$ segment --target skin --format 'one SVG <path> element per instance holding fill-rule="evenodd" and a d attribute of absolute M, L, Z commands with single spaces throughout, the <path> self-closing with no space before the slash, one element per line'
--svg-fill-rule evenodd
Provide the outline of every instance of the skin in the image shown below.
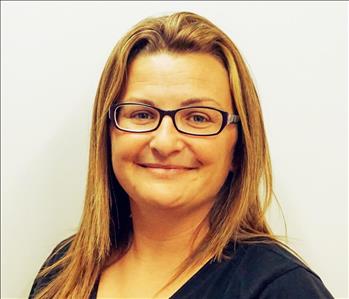
<path fill-rule="evenodd" d="M 110 129 L 113 169 L 117 179 L 129 195 L 134 229 L 134 239 L 130 250 L 123 258 L 111 266 L 102 274 L 98 296 L 144 296 L 148 294 L 150 298 L 168 279 L 172 271 L 189 253 L 192 238 L 195 230 L 202 221 L 203 225 L 196 240 L 198 242 L 204 237 L 208 227 L 204 220 L 227 176 L 234 166 L 232 160 L 238 133 L 236 125 L 228 125 L 219 135 L 207 137 L 190 136 L 177 132 L 170 117 L 166 116 L 157 131 L 145 133 L 130 133 L 121 131 L 111 125 Z M 153 102 L 155 106 L 165 110 L 180 108 L 184 101 L 193 98 L 206 99 L 195 104 L 217 108 L 232 113 L 233 109 L 227 72 L 218 59 L 208 54 L 195 53 L 187 54 L 158 53 L 147 55 L 141 54 L 131 64 L 127 85 L 121 102 L 139 102 L 145 99 Z M 143 167 L 146 163 L 154 163 L 186 167 L 181 169 L 170 169 Z M 168 291 L 168 296 L 185 283 L 185 279 Z M 137 294 L 131 287 L 137 284 Z M 199 269 L 195 268 L 186 280 Z M 117 280 L 120 284 L 114 285 Z"/>

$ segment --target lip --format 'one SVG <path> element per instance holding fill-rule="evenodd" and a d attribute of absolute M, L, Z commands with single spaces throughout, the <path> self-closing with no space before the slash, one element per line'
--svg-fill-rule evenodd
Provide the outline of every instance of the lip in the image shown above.
<path fill-rule="evenodd" d="M 138 163 L 136 164 L 149 173 L 160 179 L 169 179 L 179 175 L 190 173 L 192 172 L 190 171 L 196 169 L 192 167 L 188 167 L 180 165 L 165 164 L 145 163 Z"/>
<path fill-rule="evenodd" d="M 189 167 L 181 165 L 166 164 L 152 163 L 138 163 L 139 166 L 146 168 L 158 169 L 162 169 L 171 170 L 171 169 L 178 170 L 189 170 L 194 169 L 193 167 Z"/>

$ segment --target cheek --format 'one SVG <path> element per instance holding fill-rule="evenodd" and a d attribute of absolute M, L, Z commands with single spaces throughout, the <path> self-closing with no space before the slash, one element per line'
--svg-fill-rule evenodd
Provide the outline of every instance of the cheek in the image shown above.
<path fill-rule="evenodd" d="M 123 189 L 129 194 L 137 187 L 134 181 L 134 167 L 129 162 L 134 160 L 135 151 L 136 147 L 133 143 L 130 143 L 130 139 L 125 137 L 121 133 L 120 135 L 114 134 L 111 138 L 111 154 L 112 166 L 115 177 Z"/>
<path fill-rule="evenodd" d="M 120 163 L 127 160 L 133 159 L 141 150 L 144 147 L 145 141 L 143 136 L 130 135 L 130 133 L 119 131 L 115 129 L 110 129 L 111 147 L 111 153 L 113 162 Z"/>
<path fill-rule="evenodd" d="M 123 143 L 118 140 L 120 138 L 112 136 L 111 139 L 111 155 L 113 167 L 117 166 L 119 164 L 120 160 L 123 150 Z M 114 170 L 115 172 L 115 169 Z"/>
<path fill-rule="evenodd" d="M 130 138 L 121 133 L 112 132 L 110 136 L 111 136 L 111 156 L 114 173 L 117 177 L 121 175 L 125 172 L 124 163 L 127 161 L 133 160 L 134 155 L 135 156 L 137 148 L 137 143 L 130 142 Z"/>
<path fill-rule="evenodd" d="M 197 148 L 197 152 L 200 159 L 205 165 L 210 166 L 218 171 L 221 170 L 230 169 L 232 165 L 234 150 L 236 144 L 237 138 L 236 134 L 234 135 L 223 135 L 215 140 L 208 140 Z"/>

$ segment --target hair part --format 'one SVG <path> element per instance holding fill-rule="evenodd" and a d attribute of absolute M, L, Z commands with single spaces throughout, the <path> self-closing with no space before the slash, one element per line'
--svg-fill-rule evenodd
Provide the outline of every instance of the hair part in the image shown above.
<path fill-rule="evenodd" d="M 271 231 L 264 216 L 272 198 L 272 174 L 268 146 L 258 96 L 251 77 L 242 57 L 237 48 L 227 35 L 205 18 L 191 12 L 179 12 L 167 16 L 145 19 L 132 28 L 116 45 L 107 61 L 99 82 L 94 105 L 90 141 L 88 177 L 83 214 L 79 228 L 65 256 L 49 267 L 40 271 L 42 277 L 54 269 L 60 269 L 55 278 L 37 294 L 35 298 L 87 298 L 103 268 L 109 263 L 112 251 L 116 252 L 115 260 L 122 257 L 127 251 L 132 240 L 132 224 L 129 217 L 130 209 L 127 194 L 118 183 L 112 171 L 108 115 L 109 107 L 120 97 L 126 86 L 129 65 L 137 56 L 165 52 L 183 55 L 187 53 L 205 53 L 213 55 L 223 64 L 228 73 L 233 106 L 241 121 L 238 127 L 238 139 L 232 161 L 235 167 L 234 175 L 229 175 L 207 218 L 209 222 L 209 232 L 201 243 L 194 249 L 192 253 L 178 268 L 175 274 L 162 289 L 166 287 L 192 266 L 200 263 L 210 256 L 219 261 L 228 257 L 224 255 L 224 249 L 228 243 L 241 243 L 274 242 L 283 245 Z M 265 192 L 262 199 L 259 191 L 261 186 Z"/>

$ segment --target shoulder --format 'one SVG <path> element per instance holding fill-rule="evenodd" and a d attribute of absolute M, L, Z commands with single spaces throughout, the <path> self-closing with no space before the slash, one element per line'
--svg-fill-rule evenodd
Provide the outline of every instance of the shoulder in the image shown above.
<path fill-rule="evenodd" d="M 58 261 L 65 256 L 68 250 L 69 249 L 74 238 L 74 235 L 70 237 L 66 239 L 65 239 L 58 244 L 52 251 L 44 263 L 41 269 L 48 267 L 52 265 Z"/>
<path fill-rule="evenodd" d="M 277 244 L 272 244 L 260 243 L 258 244 L 239 244 L 236 251 L 236 259 L 234 262 L 234 257 L 227 263 L 234 263 L 234 282 L 231 286 L 244 289 L 250 296 L 246 296 L 246 298 L 254 297 L 263 298 L 334 298 L 326 288 L 318 275 L 313 271 L 291 252 Z"/>
<path fill-rule="evenodd" d="M 240 266 L 248 268 L 257 268 L 261 269 L 261 272 L 265 273 L 267 268 L 269 274 L 277 275 L 298 267 L 306 268 L 311 271 L 298 257 L 280 245 L 273 243 L 257 243 L 255 244 L 240 244 L 238 249 L 243 252 Z"/>
<path fill-rule="evenodd" d="M 57 262 L 65 256 L 73 240 L 74 236 L 72 236 L 60 242 L 52 251 L 41 267 L 39 273 L 43 270 L 51 266 Z M 45 275 L 37 275 L 33 283 L 29 296 L 29 298 L 33 298 L 36 293 L 44 286 L 48 284 L 58 273 L 60 270 L 60 268 L 54 268 Z"/>

